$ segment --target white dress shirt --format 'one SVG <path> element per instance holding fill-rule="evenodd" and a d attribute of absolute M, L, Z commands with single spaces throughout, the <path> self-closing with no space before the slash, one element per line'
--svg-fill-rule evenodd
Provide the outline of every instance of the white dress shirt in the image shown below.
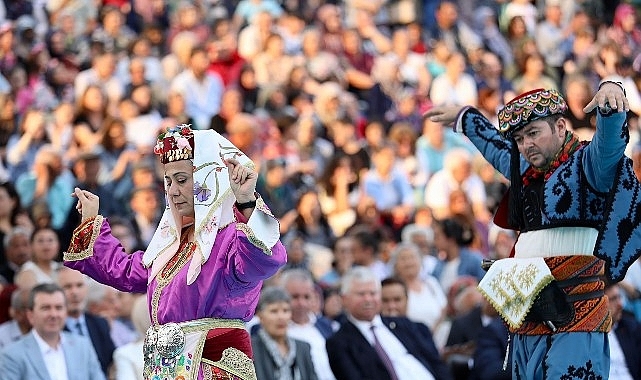
<path fill-rule="evenodd" d="M 64 341 L 64 336 L 60 333 L 60 340 L 57 347 L 53 348 L 40 337 L 37 332 L 33 328 L 32 333 L 39 347 L 51 380 L 68 380 L 67 369 L 63 348 L 62 348 Z"/>
<path fill-rule="evenodd" d="M 374 345 L 374 335 L 371 330 L 372 325 L 376 331 L 376 336 L 387 355 L 391 361 L 399 380 L 412 380 L 416 379 L 427 380 L 435 380 L 434 376 L 423 365 L 418 359 L 408 352 L 402 343 L 385 325 L 378 314 L 371 322 L 355 320 L 352 316 L 347 316 L 350 320 L 359 330 L 372 346 Z"/>
<path fill-rule="evenodd" d="M 315 325 L 316 318 L 312 313 L 309 323 L 303 325 L 292 322 L 289 323 L 287 334 L 290 337 L 310 344 L 310 352 L 315 371 L 319 380 L 335 380 L 329 362 L 329 360 L 326 348 L 326 340 Z"/>
<path fill-rule="evenodd" d="M 615 333 L 615 326 L 613 326 L 611 330 L 608 334 L 610 350 L 610 363 L 609 380 L 634 380 L 630 373 L 627 366 L 625 358 L 624 353 L 619 343 Z"/>

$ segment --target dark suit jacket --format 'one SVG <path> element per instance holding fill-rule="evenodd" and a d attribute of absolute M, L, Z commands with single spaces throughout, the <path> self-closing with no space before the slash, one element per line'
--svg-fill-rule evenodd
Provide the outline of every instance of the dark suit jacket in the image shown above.
<path fill-rule="evenodd" d="M 614 330 L 616 336 L 623 351 L 628 368 L 632 376 L 636 380 L 641 380 L 641 324 L 637 321 L 633 315 L 624 312 L 621 319 Z"/>
<path fill-rule="evenodd" d="M 512 378 L 511 357 L 511 351 L 508 360 L 508 365 L 504 372 L 502 368 L 505 357 L 507 346 L 508 331 L 507 327 L 500 317 L 496 317 L 490 324 L 482 328 L 477 338 L 477 347 L 474 356 L 474 363 L 473 374 L 470 379 L 477 380 L 509 380 Z"/>
<path fill-rule="evenodd" d="M 254 334 L 251 339 L 254 363 L 256 371 L 257 379 L 262 380 L 279 380 L 275 374 L 275 364 L 265 344 L 258 334 Z M 295 339 L 296 347 L 296 356 L 294 361 L 294 365 L 300 372 L 302 379 L 309 380 L 317 380 L 317 376 L 312 362 L 309 344 Z"/>
<path fill-rule="evenodd" d="M 102 369 L 106 376 L 108 374 L 109 368 L 113 360 L 113 354 L 115 347 L 110 335 L 110 327 L 108 321 L 101 317 L 88 313 L 84 314 L 86 324 L 91 342 L 95 350 Z M 69 331 L 66 326 L 64 330 Z"/>
<path fill-rule="evenodd" d="M 379 358 L 375 350 L 354 324 L 346 318 L 339 330 L 327 340 L 326 345 L 331 368 L 337 380 L 390 380 L 390 377 L 383 363 Z M 438 380 L 450 380 L 452 377 L 447 367 L 441 360 L 437 349 L 434 344 L 430 331 L 425 325 L 413 322 L 406 318 L 400 317 L 382 317 L 383 322 L 405 347 L 407 351 L 419 360 L 433 375 Z"/>
<path fill-rule="evenodd" d="M 2 276 L 9 284 L 13 284 L 16 271 L 11 268 L 8 264 L 3 264 L 5 265 L 0 266 L 0 276 Z"/>
<path fill-rule="evenodd" d="M 482 328 L 481 311 L 481 307 L 477 306 L 468 313 L 454 319 L 452 323 L 446 346 L 449 346 L 466 343 L 472 341 L 476 341 L 479 333 Z"/>

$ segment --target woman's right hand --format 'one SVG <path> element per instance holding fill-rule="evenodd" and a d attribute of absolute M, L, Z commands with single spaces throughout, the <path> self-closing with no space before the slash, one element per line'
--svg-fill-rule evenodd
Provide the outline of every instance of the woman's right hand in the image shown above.
<path fill-rule="evenodd" d="M 91 192 L 76 187 L 72 196 L 78 197 L 78 201 L 76 207 L 77 211 L 81 214 L 81 219 L 83 223 L 86 220 L 94 217 L 98 215 L 99 205 L 99 197 Z"/>

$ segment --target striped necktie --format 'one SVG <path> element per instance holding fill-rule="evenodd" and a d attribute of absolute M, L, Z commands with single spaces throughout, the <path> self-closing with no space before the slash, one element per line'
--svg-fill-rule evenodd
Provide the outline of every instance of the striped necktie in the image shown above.
<path fill-rule="evenodd" d="M 398 377 L 391 361 L 391 360 L 383 348 L 378 339 L 375 330 L 376 326 L 372 325 L 371 329 L 374 339 L 374 343 L 373 347 L 386 368 L 389 374 L 391 380 L 398 380 Z"/>

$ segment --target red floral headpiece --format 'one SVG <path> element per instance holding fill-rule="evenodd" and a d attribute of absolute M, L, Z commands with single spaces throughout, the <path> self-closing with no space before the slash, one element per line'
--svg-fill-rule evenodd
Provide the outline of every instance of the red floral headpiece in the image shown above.
<path fill-rule="evenodd" d="M 166 132 L 162 133 L 158 136 L 157 142 L 154 148 L 154 153 L 159 156 L 162 163 L 164 164 L 176 161 L 193 159 L 194 151 L 194 136 L 193 131 L 188 124 L 183 124 L 178 126 L 170 128 Z"/>

